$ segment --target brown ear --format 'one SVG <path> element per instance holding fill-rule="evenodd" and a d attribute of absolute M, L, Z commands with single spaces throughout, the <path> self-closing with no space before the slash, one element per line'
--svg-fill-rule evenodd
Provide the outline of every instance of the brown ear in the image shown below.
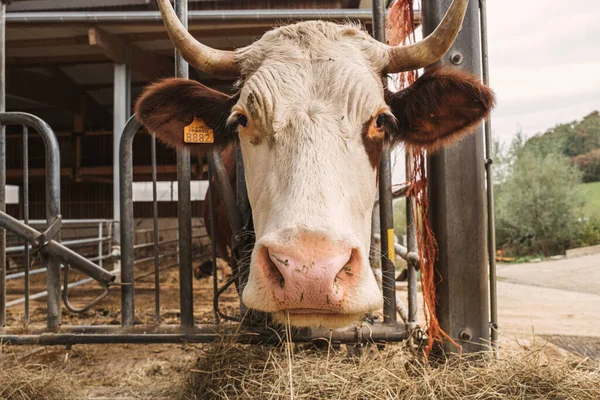
<path fill-rule="evenodd" d="M 483 85 L 477 77 L 461 71 L 447 68 L 439 68 L 427 72 L 406 89 L 391 95 L 388 101 L 390 107 L 397 120 L 396 129 L 390 132 L 392 144 L 402 142 L 434 151 L 440 148 L 449 146 L 470 133 L 482 120 L 488 116 L 494 104 L 494 94 L 489 88 Z"/>
<path fill-rule="evenodd" d="M 209 88 L 195 81 L 185 79 L 169 78 L 153 84 L 147 87 L 136 103 L 135 110 L 137 119 L 144 125 L 149 132 L 155 132 L 157 137 L 169 146 L 178 148 L 185 147 L 196 153 L 203 153 L 215 146 L 222 146 L 235 138 L 235 130 L 225 124 L 235 102 L 234 98 Z M 194 122 L 194 116 L 202 121 L 214 132 L 214 144 L 184 143 L 184 128 Z"/>

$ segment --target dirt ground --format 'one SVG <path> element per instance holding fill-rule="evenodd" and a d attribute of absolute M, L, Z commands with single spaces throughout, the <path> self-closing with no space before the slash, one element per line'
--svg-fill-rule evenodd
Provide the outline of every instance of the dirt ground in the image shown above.
<path fill-rule="evenodd" d="M 500 324 L 500 342 L 501 350 L 513 347 L 517 341 L 521 343 L 534 340 L 542 341 L 554 335 L 568 335 L 580 337 L 600 337 L 600 255 L 532 264 L 498 265 L 498 304 Z M 9 346 L 0 347 L 0 368 L 10 368 L 15 365 L 41 365 L 67 375 L 84 399 L 149 399 L 178 398 L 185 374 L 204 351 L 205 345 L 184 344 L 180 345 L 76 345 L 71 347 Z M 72 315 L 64 311 L 63 324 L 119 324 L 120 297 L 115 293 L 83 316 Z M 161 271 L 161 314 L 163 323 L 174 324 L 178 321 L 179 294 L 177 288 L 177 267 Z M 140 323 L 154 324 L 154 304 L 153 275 L 148 274 L 136 282 L 136 317 Z M 194 283 L 196 323 L 213 322 L 212 299 L 212 280 L 206 279 Z M 69 294 L 79 306 L 84 304 L 83 296 L 90 298 L 100 293 L 91 285 L 72 290 Z M 44 324 L 45 316 L 44 300 L 32 301 L 31 324 Z M 237 306 L 237 298 L 233 288 L 222 297 L 223 311 L 235 314 Z M 9 308 L 9 326 L 22 326 L 22 307 Z M 11 282 L 8 291 L 10 300 L 20 296 L 19 282 Z M 37 278 L 32 281 L 32 292 L 43 288 L 43 280 Z M 405 293 L 405 287 L 399 284 L 399 290 Z M 140 275 L 150 272 L 142 270 Z"/>

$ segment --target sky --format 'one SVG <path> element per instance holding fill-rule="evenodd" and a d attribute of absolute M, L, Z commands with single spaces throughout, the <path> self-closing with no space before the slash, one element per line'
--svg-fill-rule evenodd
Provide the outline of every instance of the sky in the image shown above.
<path fill-rule="evenodd" d="M 490 87 L 495 91 L 497 103 L 491 115 L 492 136 L 504 143 L 509 143 L 518 131 L 529 137 L 562 123 L 579 120 L 594 110 L 600 110 L 600 0 L 487 0 L 488 43 Z M 393 153 L 393 184 L 404 182 L 403 151 L 400 147 Z"/>
<path fill-rule="evenodd" d="M 504 142 L 509 141 L 520 128 L 527 138 L 558 124 L 580 119 L 594 110 L 600 110 L 600 0 L 487 0 L 489 62 L 490 66 L 490 86 L 496 93 L 497 105 L 492 115 L 492 131 L 495 137 Z"/>

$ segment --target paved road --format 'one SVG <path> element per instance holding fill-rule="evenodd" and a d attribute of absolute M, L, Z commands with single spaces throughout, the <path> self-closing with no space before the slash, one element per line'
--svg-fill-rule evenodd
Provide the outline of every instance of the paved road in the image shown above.
<path fill-rule="evenodd" d="M 535 263 L 517 264 L 499 264 L 497 274 L 499 280 L 514 283 L 522 283 L 531 285 L 600 295 L 600 254 L 588 256 Z"/>
<path fill-rule="evenodd" d="M 502 265 L 498 266 L 498 305 L 501 335 L 507 338 L 530 336 L 534 334 L 552 334 L 594 336 L 600 336 L 600 255 L 582 257 L 537 263 Z"/>

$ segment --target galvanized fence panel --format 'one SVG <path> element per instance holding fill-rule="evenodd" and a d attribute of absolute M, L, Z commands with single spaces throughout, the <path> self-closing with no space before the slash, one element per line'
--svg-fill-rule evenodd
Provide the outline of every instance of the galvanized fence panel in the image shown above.
<path fill-rule="evenodd" d="M 210 236 L 215 239 L 214 190 L 218 190 L 233 232 L 232 245 L 235 261 L 246 261 L 237 266 L 239 274 L 220 287 L 216 277 L 216 241 L 212 239 L 214 322 L 209 324 L 194 324 L 192 272 L 192 241 L 190 181 L 190 153 L 180 151 L 178 155 L 179 231 L 180 310 L 181 320 L 179 325 L 161 324 L 160 258 L 166 254 L 160 252 L 156 180 L 156 138 L 151 135 L 153 208 L 152 241 L 142 246 L 152 247 L 152 255 L 144 260 L 152 261 L 155 287 L 154 307 L 155 325 L 140 325 L 135 323 L 135 266 L 140 260 L 135 258 L 135 250 L 141 248 L 135 241 L 133 195 L 133 140 L 141 125 L 133 115 L 126 124 L 121 137 L 118 162 L 119 168 L 120 211 L 119 232 L 114 233 L 120 241 L 120 270 L 112 274 L 63 246 L 56 240 L 49 240 L 43 249 L 48 277 L 48 325 L 46 329 L 0 328 L 0 341 L 17 344 L 138 343 L 209 342 L 221 339 L 225 336 L 242 343 L 279 343 L 281 335 L 276 327 L 265 328 L 264 324 L 240 323 L 247 311 L 240 300 L 240 316 L 226 315 L 219 310 L 219 296 L 233 284 L 238 283 L 240 290 L 244 287 L 249 268 L 248 256 L 253 244 L 251 212 L 246 190 L 241 152 L 237 150 L 237 180 L 235 190 L 231 185 L 219 150 L 215 149 L 208 155 L 210 188 L 207 195 L 211 208 Z M 380 193 L 382 200 L 382 222 L 381 227 L 385 323 L 357 327 L 342 331 L 318 330 L 297 330 L 292 335 L 292 340 L 302 342 L 331 339 L 340 342 L 360 346 L 368 342 L 387 342 L 404 340 L 416 333 L 417 292 L 416 273 L 417 264 L 415 223 L 412 219 L 412 201 L 407 201 L 407 230 L 408 240 L 406 249 L 388 241 L 392 210 L 391 203 L 392 196 L 388 165 Z M 120 274 L 121 326 L 62 326 L 60 330 L 60 276 L 61 262 L 71 265 L 99 282 L 106 288 L 111 285 L 116 275 Z M 48 126 L 36 117 L 20 113 L 0 113 L 0 124 L 20 124 L 27 125 L 40 133 L 46 145 L 48 229 L 60 218 L 59 154 L 57 140 Z M 404 323 L 395 323 L 397 314 L 394 266 L 388 255 L 388 246 L 397 246 L 397 253 L 409 262 L 408 310 L 403 317 Z M 0 226 L 12 231 L 32 242 L 40 238 L 40 233 L 4 213 L 0 213 Z M 102 262 L 103 253 L 100 241 L 104 239 L 102 224 L 98 230 L 98 263 Z M 176 0 L 179 17 L 186 20 L 185 0 Z M 380 3 L 375 1 L 376 21 L 383 23 L 384 12 Z M 179 76 L 185 76 L 187 67 L 178 56 L 176 64 Z M 0 311 L 5 310 L 6 300 L 0 295 Z M 24 131 L 24 155 L 27 150 L 26 139 L 27 131 Z M 23 276 L 32 274 L 27 267 Z M 223 319 L 238 323 L 221 323 Z M 408 189 L 398 194 L 405 197 Z M 5 288 L 5 280 L 1 279 L 0 284 Z M 70 285 L 66 281 L 65 294 Z M 25 246 L 26 259 L 29 247 Z"/>

